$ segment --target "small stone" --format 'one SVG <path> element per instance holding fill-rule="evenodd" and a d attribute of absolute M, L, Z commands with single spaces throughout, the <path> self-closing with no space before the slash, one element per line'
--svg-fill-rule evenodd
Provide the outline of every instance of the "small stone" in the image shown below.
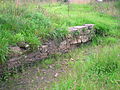
<path fill-rule="evenodd" d="M 90 40 L 89 39 L 87 36 L 83 36 L 82 41 L 84 43 Z"/>
<path fill-rule="evenodd" d="M 74 59 L 72 58 L 70 58 L 70 61 L 74 61 Z"/>
<path fill-rule="evenodd" d="M 57 72 L 54 76 L 55 78 L 58 77 L 58 73 Z"/>
<path fill-rule="evenodd" d="M 25 42 L 18 42 L 17 44 L 20 48 L 24 49 L 28 49 L 30 47 L 29 44 L 28 44 Z"/>
<path fill-rule="evenodd" d="M 27 56 L 24 57 L 27 58 Z"/>
<path fill-rule="evenodd" d="M 59 49 L 63 49 L 66 48 L 67 42 L 68 41 L 63 41 L 64 42 L 61 42 L 59 47 L 61 48 Z"/>
<path fill-rule="evenodd" d="M 41 48 L 42 52 L 47 52 L 48 50 L 48 45 L 42 45 Z"/>
<path fill-rule="evenodd" d="M 44 78 L 45 77 L 41 77 L 42 81 Z"/>
<path fill-rule="evenodd" d="M 83 26 L 86 26 L 90 31 L 94 26 L 94 24 L 86 24 Z"/>
<path fill-rule="evenodd" d="M 82 42 L 81 39 L 77 39 L 77 42 L 80 43 Z"/>
<path fill-rule="evenodd" d="M 49 67 L 50 68 L 52 68 L 51 64 Z"/>
<path fill-rule="evenodd" d="M 72 40 L 70 44 L 77 44 L 78 43 L 76 39 Z"/>
<path fill-rule="evenodd" d="M 30 46 L 27 44 L 24 46 L 27 48 Z"/>

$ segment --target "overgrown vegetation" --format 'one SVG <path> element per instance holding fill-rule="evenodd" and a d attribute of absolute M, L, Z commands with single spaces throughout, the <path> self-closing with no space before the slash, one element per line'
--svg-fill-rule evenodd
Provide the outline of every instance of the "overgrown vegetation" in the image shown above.
<path fill-rule="evenodd" d="M 119 83 L 120 77 L 119 79 L 120 71 L 120 60 L 119 62 L 120 56 L 120 44 L 116 42 L 119 42 L 120 35 L 119 30 L 120 30 L 119 21 L 119 6 L 120 6 L 119 2 L 113 3 L 113 2 L 111 3 L 103 3 L 102 6 L 105 6 L 100 10 L 106 9 L 106 7 L 110 9 L 109 4 L 111 4 L 115 7 L 113 8 L 117 7 L 115 10 L 118 9 L 117 12 L 114 17 L 112 16 L 114 12 L 114 11 L 109 15 L 107 12 L 109 12 L 110 11 L 103 12 L 98 10 L 98 12 L 95 12 L 93 9 L 94 14 L 91 12 L 87 12 L 88 16 L 87 14 L 85 18 L 85 12 L 82 17 L 84 19 L 82 23 L 87 22 L 95 23 L 96 27 L 95 27 L 97 31 L 96 32 L 96 36 L 93 40 L 93 44 L 98 44 L 102 46 L 98 47 L 97 47 L 96 51 L 95 51 L 91 49 L 86 53 L 88 53 L 90 54 L 84 55 L 85 53 L 80 53 L 82 52 L 81 48 L 80 50 L 77 50 L 73 53 L 71 53 L 71 58 L 72 56 L 73 61 L 69 61 L 69 66 L 71 70 L 67 72 L 67 74 L 59 78 L 60 80 L 59 82 L 55 82 L 52 87 L 51 90 L 93 90 L 101 90 L 99 89 L 106 90 L 111 90 L 109 89 L 115 90 L 119 90 L 120 82 Z M 83 11 L 82 11 L 78 17 L 80 18 Z M 95 10 L 100 7 L 98 5 Z M 76 22 L 80 24 L 81 22 L 82 21 L 78 22 Z M 71 15 L 71 17 L 75 17 L 73 16 Z"/>
<path fill-rule="evenodd" d="M 120 76 L 119 78 L 120 72 L 120 60 L 119 62 L 120 56 L 120 47 L 118 42 L 118 45 L 107 46 L 103 47 L 99 46 L 100 47 L 96 47 L 96 51 L 91 49 L 90 53 L 88 50 L 89 56 L 88 54 L 86 55 L 82 52 L 84 51 L 86 47 L 85 47 L 82 49 L 78 49 L 75 51 L 70 53 L 71 56 L 73 60 L 68 62 L 70 69 L 69 71 L 66 71 L 66 76 L 65 74 L 58 79 L 60 80 L 59 82 L 55 82 L 51 88 L 51 90 L 101 90 L 99 89 L 106 90 L 119 90 L 119 88 L 120 82 L 119 84 Z M 69 60 L 71 59 L 69 58 L 65 58 Z"/>
<path fill-rule="evenodd" d="M 41 44 L 40 39 L 43 38 L 50 32 L 51 28 L 51 22 L 49 18 L 43 15 L 43 13 L 38 10 L 32 9 L 29 7 L 23 5 L 21 6 L 16 6 L 14 3 L 10 2 L 0 2 L 0 42 L 0 62 L 1 62 L 5 61 L 9 50 L 8 47 L 11 45 L 15 45 L 19 42 L 28 42 L 26 43 L 30 44 L 31 48 L 34 49 L 40 45 Z"/>
<path fill-rule="evenodd" d="M 42 43 L 41 40 L 47 38 L 55 39 L 58 38 L 64 37 L 68 32 L 66 31 L 69 26 L 73 26 L 87 24 L 92 23 L 90 24 L 95 24 L 96 32 L 96 37 L 94 38 L 94 42 L 97 43 L 101 41 L 97 39 L 102 36 L 100 39 L 104 40 L 104 37 L 107 36 L 110 38 L 113 38 L 112 41 L 113 42 L 117 40 L 116 38 L 120 37 L 120 34 L 117 27 L 118 27 L 117 19 L 109 15 L 96 11 L 92 5 L 83 5 L 71 4 L 68 11 L 68 6 L 65 4 L 54 4 L 50 5 L 50 6 L 46 4 L 44 5 L 37 5 L 33 4 L 21 5 L 16 6 L 14 3 L 5 1 L 1 1 L 0 4 L 0 41 L 1 39 L 0 46 L 0 62 L 1 62 L 5 61 L 9 52 L 9 48 L 7 48 L 11 45 L 17 45 L 18 42 L 25 42 L 29 44 L 30 44 L 32 50 L 38 47 Z"/>
<path fill-rule="evenodd" d="M 12 3 L 0 1 L 0 63 L 4 63 L 7 59 L 7 55 L 9 54 L 9 46 L 13 45 L 17 45 L 20 42 L 25 42 L 29 44 L 31 48 L 31 49 L 35 49 L 40 45 L 42 44 L 42 40 L 45 39 L 54 39 L 59 40 L 63 38 L 68 34 L 67 29 L 68 27 L 86 24 L 95 24 L 96 34 L 92 41 L 92 44 L 97 45 L 101 45 L 96 49 L 97 51 L 92 52 L 92 50 L 90 51 L 88 55 L 84 55 L 84 53 L 80 53 L 82 49 L 79 49 L 71 53 L 67 56 L 65 54 L 65 58 L 69 56 L 68 61 L 71 57 L 75 60 L 73 61 L 69 61 L 69 67 L 73 70 L 68 71 L 66 76 L 62 77 L 60 77 L 60 81 L 54 84 L 51 90 L 55 89 L 60 90 L 67 90 L 71 89 L 76 90 L 82 90 L 87 89 L 91 90 L 98 89 L 108 90 L 110 89 L 119 90 L 120 80 L 119 75 L 120 77 L 120 43 L 118 43 L 120 38 L 120 29 L 119 20 L 116 19 L 120 18 L 116 14 L 112 15 L 114 11 L 109 13 L 105 11 L 109 11 L 109 4 L 103 3 L 101 8 L 98 7 L 101 6 L 101 3 L 93 4 L 92 5 L 88 4 L 86 5 L 70 4 L 69 8 L 68 10 L 68 5 L 64 4 L 41 5 L 37 4 L 29 4 L 16 6 L 14 3 Z M 119 14 L 120 2 L 115 2 L 117 3 L 112 3 L 112 5 Z M 43 67 L 46 67 L 46 64 L 50 64 L 52 63 L 51 58 L 49 61 L 49 59 L 44 62 L 43 63 Z M 58 57 L 57 60 L 59 59 L 63 59 L 63 57 Z M 73 35 L 77 35 L 80 33 L 78 32 Z"/>

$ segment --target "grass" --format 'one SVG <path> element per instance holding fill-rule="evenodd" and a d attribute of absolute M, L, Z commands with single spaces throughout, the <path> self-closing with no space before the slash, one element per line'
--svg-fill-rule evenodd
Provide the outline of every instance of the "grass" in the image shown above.
<path fill-rule="evenodd" d="M 85 47 L 77 49 L 74 51 L 67 54 L 65 54 L 61 56 L 58 55 L 53 58 L 49 58 L 44 61 L 41 62 L 41 67 L 46 68 L 48 68 L 48 65 L 53 64 L 56 60 L 59 61 L 67 59 L 69 70 L 62 76 L 60 76 L 58 81 L 53 83 L 49 89 L 54 90 L 109 90 L 119 90 L 120 86 L 120 52 L 120 45 L 119 41 L 120 35 L 120 27 L 116 17 L 111 16 L 112 13 L 105 13 L 101 10 L 105 8 L 106 11 L 109 6 L 110 5 L 103 4 L 104 8 L 103 7 L 100 11 L 99 8 L 99 4 L 95 9 L 93 5 L 82 5 L 72 4 L 71 3 L 70 8 L 68 13 L 68 6 L 65 4 L 59 5 L 61 4 L 43 5 L 37 5 L 29 4 L 29 6 L 17 7 L 14 4 L 6 2 L 2 2 L 1 4 L 0 2 L 0 42 L 0 62 L 4 62 L 7 58 L 7 54 L 9 53 L 9 48 L 7 48 L 11 45 L 15 45 L 19 42 L 24 41 L 30 44 L 32 49 L 34 49 L 42 43 L 40 40 L 45 38 L 48 37 L 52 39 L 57 39 L 63 37 L 69 33 L 65 30 L 70 26 L 73 26 L 87 24 L 92 23 L 90 24 L 95 24 L 96 33 L 96 37 L 93 38 L 92 43 L 94 46 Z M 62 67 L 59 63 L 55 65 L 56 69 Z M 119 3 L 115 3 L 115 8 L 119 8 Z M 37 73 L 38 75 L 42 73 Z M 114 6 L 114 2 L 112 5 Z M 97 9 L 98 11 L 95 10 Z M 98 46 L 95 45 L 97 44 Z M 72 62 L 71 60 L 72 57 Z"/>
<path fill-rule="evenodd" d="M 0 55 L 0 63 L 4 62 L 8 59 L 7 56 L 9 53 L 9 46 L 17 45 L 17 43 L 21 42 L 25 42 L 29 44 L 30 44 L 32 50 L 36 49 L 38 46 L 42 44 L 42 40 L 50 38 L 53 39 L 63 38 L 64 36 L 68 34 L 67 29 L 69 27 L 78 25 L 89 24 L 95 24 L 96 33 L 96 37 L 93 38 L 92 43 L 96 45 L 97 44 L 101 44 L 103 45 L 116 43 L 119 41 L 120 35 L 118 22 L 116 18 L 106 13 L 100 12 L 95 10 L 94 6 L 90 5 L 85 5 L 71 4 L 68 13 L 68 6 L 65 4 L 40 5 L 30 4 L 25 5 L 17 6 L 13 3 L 5 2 L 0 2 Z M 57 89 L 61 89 L 66 90 L 66 88 L 69 89 L 85 89 L 98 87 L 99 89 L 103 84 L 107 85 L 102 87 L 104 88 L 107 86 L 115 84 L 117 88 L 119 86 L 116 84 L 116 80 L 118 80 L 119 71 L 115 71 L 119 69 L 119 63 L 117 54 L 119 54 L 119 46 L 115 45 L 114 45 L 113 49 L 109 50 L 107 46 L 99 52 L 94 55 L 85 57 L 88 60 L 90 60 L 90 62 L 85 62 L 81 63 L 81 59 L 78 58 L 78 62 L 77 63 L 76 61 L 74 66 L 71 61 L 71 64 L 70 64 L 73 69 L 74 72 L 70 72 L 71 76 L 69 75 L 63 80 L 59 83 L 55 84 L 54 88 Z M 49 60 L 48 60 L 43 63 L 43 67 L 47 68 L 46 64 L 50 64 L 53 62 Z M 76 57 L 76 54 L 80 55 L 80 51 L 79 50 L 71 57 Z M 116 70 L 114 71 L 115 70 L 110 71 L 109 68 L 112 68 Z M 116 3 L 116 7 L 120 6 Z M 100 76 L 98 73 L 100 70 Z M 78 68 L 81 66 L 83 68 Z M 110 62 L 109 64 L 109 60 L 110 58 Z M 103 81 L 106 80 L 106 82 Z M 81 85 L 78 84 L 81 83 Z M 115 88 L 114 85 L 113 88 Z M 109 67 L 106 66 L 108 65 Z"/>
<path fill-rule="evenodd" d="M 102 90 L 119 90 L 120 86 L 119 79 L 120 81 L 120 76 L 119 78 L 120 72 L 120 60 L 119 62 L 120 56 L 120 46 L 118 42 L 118 45 L 106 46 L 102 47 L 104 46 L 97 47 L 96 49 L 92 50 L 91 48 L 89 52 L 89 50 L 86 52 L 90 54 L 85 55 L 83 52 L 84 49 L 78 49 L 75 51 L 74 51 L 71 53 L 70 54 L 72 57 L 74 61 L 69 61 L 68 64 L 70 68 L 70 70 L 65 72 L 67 73 L 65 74 L 59 78 L 59 81 L 54 83 L 51 87 L 51 90 Z"/>
<path fill-rule="evenodd" d="M 88 54 L 82 53 L 83 51 L 80 49 L 79 49 L 72 53 L 70 53 L 74 61 L 69 61 L 69 63 L 70 71 L 66 71 L 66 74 L 65 74 L 60 77 L 58 82 L 53 83 L 52 87 L 51 85 L 51 90 L 102 90 L 119 90 L 120 86 L 120 77 L 119 79 L 120 73 L 120 60 L 119 62 L 120 56 L 120 44 L 116 42 L 119 42 L 120 33 L 119 32 L 120 29 L 119 24 L 119 20 L 116 19 L 116 17 L 111 16 L 112 13 L 108 14 L 109 13 L 105 13 L 98 11 L 94 11 L 95 9 L 90 5 L 74 5 L 74 4 L 70 6 L 70 15 L 68 15 L 68 10 L 66 5 L 62 5 L 58 6 L 54 5 L 50 7 L 46 6 L 44 7 L 50 10 L 49 12 L 57 14 L 57 18 L 56 16 L 53 20 L 55 20 L 58 24 L 57 26 L 61 25 L 60 24 L 64 26 L 71 26 L 80 25 L 84 24 L 89 23 L 95 24 L 96 33 L 96 37 L 94 38 L 92 43 L 96 45 L 96 44 L 100 44 L 103 46 L 101 46 L 96 49 L 92 50 L 87 51 Z M 113 6 L 119 8 L 119 4 L 118 2 L 116 3 L 112 3 Z M 109 4 L 108 6 L 103 8 L 103 9 L 109 7 Z M 106 4 L 103 4 L 103 6 L 106 6 Z M 60 21 L 57 20 L 58 17 Z"/>
<path fill-rule="evenodd" d="M 72 26 L 87 24 L 91 23 L 94 24 L 95 24 L 95 28 L 97 29 L 97 33 L 103 35 L 109 34 L 112 35 L 114 33 L 114 35 L 118 33 L 116 33 L 115 32 L 117 32 L 116 27 L 118 27 L 118 23 L 117 22 L 114 18 L 109 15 L 99 12 L 95 11 L 94 7 L 90 5 L 80 5 L 72 4 L 71 3 L 70 8 L 68 13 L 68 6 L 66 5 L 55 5 L 57 4 L 54 5 L 50 7 L 46 5 L 47 6 L 43 6 L 48 9 L 47 10 L 53 14 L 55 14 L 52 16 L 56 15 L 58 17 L 54 17 L 53 20 L 55 20 L 56 24 L 56 27 L 58 27 L 62 25 L 62 27 L 67 26 L 67 27 Z M 69 12 L 69 16 L 68 14 Z"/>
<path fill-rule="evenodd" d="M 51 29 L 51 23 L 48 17 L 44 16 L 41 11 L 32 11 L 29 6 L 29 8 L 25 6 L 20 6 L 16 7 L 16 5 L 14 3 L 10 2 L 0 2 L 0 40 L 3 42 L 0 42 L 0 62 L 1 62 L 5 61 L 9 50 L 8 49 L 9 46 L 12 45 L 17 45 L 18 42 L 28 42 L 26 43 L 30 44 L 31 48 L 34 49 L 40 45 L 41 45 L 41 43 L 40 39 L 46 36 L 46 34 L 48 34 Z"/>
<path fill-rule="evenodd" d="M 38 49 L 36 48 L 42 44 L 42 40 L 48 38 L 46 39 L 50 38 L 53 39 L 57 38 L 64 37 L 67 33 L 66 29 L 61 27 L 62 28 L 58 28 L 54 26 L 55 22 L 52 22 L 52 21 L 48 15 L 45 15 L 43 8 L 42 9 L 40 5 L 33 4 L 27 3 L 29 4 L 25 5 L 16 6 L 15 3 L 8 1 L 0 1 L 0 40 L 3 42 L 0 42 L 0 63 L 4 63 L 7 59 L 7 56 L 9 52 L 9 46 L 15 46 L 20 42 L 25 42 L 29 44 L 31 48 L 31 50 Z"/>
<path fill-rule="evenodd" d="M 118 24 L 116 20 L 112 16 L 95 11 L 94 7 L 91 5 L 80 5 L 72 4 L 71 3 L 70 8 L 68 13 L 68 6 L 65 4 L 53 4 L 49 6 L 48 4 L 42 5 L 28 4 L 25 6 L 26 5 L 16 6 L 14 3 L 10 2 L 0 2 L 0 40 L 4 42 L 0 42 L 0 48 L 1 46 L 0 53 L 0 61 L 1 63 L 7 60 L 7 54 L 9 53 L 9 49 L 8 47 L 12 45 L 17 45 L 17 43 L 21 42 L 25 42 L 29 44 L 30 44 L 31 49 L 34 50 L 35 49 L 42 44 L 41 40 L 44 39 L 48 38 L 55 39 L 63 37 L 68 34 L 67 30 L 66 30 L 69 26 L 73 26 L 87 24 L 92 23 L 90 24 L 95 24 L 96 32 L 97 37 L 109 35 L 110 38 L 115 38 L 117 41 L 116 37 L 120 37 L 120 34 L 117 28 L 115 27 L 118 27 Z"/>

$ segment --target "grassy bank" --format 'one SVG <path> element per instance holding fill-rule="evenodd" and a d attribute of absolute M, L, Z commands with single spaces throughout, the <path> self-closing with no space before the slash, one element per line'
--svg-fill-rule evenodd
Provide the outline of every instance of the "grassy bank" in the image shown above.
<path fill-rule="evenodd" d="M 58 38 L 64 36 L 68 33 L 66 30 L 69 27 L 78 25 L 89 24 L 95 24 L 96 33 L 96 37 L 94 37 L 93 43 L 96 44 L 103 43 L 103 42 L 108 44 L 109 43 L 113 43 L 117 42 L 117 41 L 120 36 L 118 29 L 119 27 L 116 18 L 104 13 L 96 11 L 92 5 L 85 5 L 71 4 L 68 10 L 68 5 L 64 4 L 54 4 L 50 5 L 44 4 L 46 5 L 30 4 L 31 3 L 24 5 L 16 6 L 14 3 L 10 2 L 0 2 L 0 48 L 0 61 L 1 63 L 6 61 L 8 59 L 7 55 L 9 54 L 9 46 L 13 45 L 17 45 L 20 42 L 25 42 L 29 44 L 32 50 L 36 49 L 38 46 L 42 44 L 42 40 L 48 38 Z"/>
<path fill-rule="evenodd" d="M 70 70 L 65 72 L 67 73 L 63 75 L 59 78 L 59 82 L 55 82 L 52 87 L 51 90 L 102 90 L 119 90 L 120 86 L 119 79 L 120 81 L 120 76 L 119 78 L 120 72 L 120 60 L 119 62 L 120 56 L 120 45 L 118 42 L 118 45 L 106 46 L 101 46 L 97 47 L 92 50 L 92 47 L 90 50 L 86 50 L 87 52 L 85 53 L 83 52 L 84 50 L 79 49 L 69 54 L 71 55 L 73 60 L 71 61 L 69 61 L 68 65 L 70 68 Z"/>
<path fill-rule="evenodd" d="M 96 8 L 93 3 L 92 5 L 88 4 L 86 5 L 70 4 L 69 8 L 68 10 L 68 5 L 64 4 L 55 4 L 49 5 L 45 4 L 43 5 L 33 4 L 29 4 L 17 6 L 13 3 L 5 2 L 0 2 L 0 61 L 1 63 L 5 62 L 8 58 L 7 56 L 9 53 L 9 46 L 15 45 L 13 46 L 15 46 L 20 42 L 25 42 L 29 44 L 32 50 L 36 49 L 38 46 L 42 44 L 42 40 L 44 39 L 53 38 L 59 38 L 65 36 L 68 32 L 65 30 L 69 27 L 78 25 L 89 24 L 95 24 L 96 34 L 91 43 L 95 45 L 96 46 L 91 46 L 77 49 L 74 51 L 64 55 L 56 55 L 56 58 L 53 59 L 54 55 L 52 58 L 45 60 L 41 66 L 41 67 L 49 69 L 48 68 L 50 67 L 47 65 L 51 64 L 57 60 L 60 61 L 67 59 L 69 69 L 64 76 L 60 76 L 59 80 L 51 85 L 51 90 L 106 90 L 119 90 L 120 84 L 120 60 L 119 62 L 120 56 L 120 43 L 116 43 L 119 42 L 120 34 L 119 29 L 120 31 L 119 21 L 116 16 L 112 16 L 112 13 L 106 13 L 106 10 L 110 10 L 109 4 L 102 4 L 104 7 L 99 10 L 99 6 L 101 6 L 101 4 L 96 4 Z M 35 77 L 35 81 L 39 79 L 35 75 L 42 73 L 40 72 L 36 73 L 36 74 L 33 72 L 33 77 L 31 80 L 32 85 L 34 85 L 32 81 L 33 81 Z M 117 13 L 119 9 L 119 3 L 112 3 L 113 8 L 118 8 Z M 61 65 L 56 63 L 56 67 L 60 67 Z M 11 84 L 13 89 L 14 84 L 10 83 Z M 31 78 L 31 76 L 27 76 L 25 77 L 30 77 Z"/>
<path fill-rule="evenodd" d="M 25 42 L 29 44 L 30 44 L 31 48 L 34 49 L 38 47 L 41 43 L 41 38 L 44 38 L 50 32 L 51 28 L 51 22 L 49 18 L 50 17 L 47 17 L 40 11 L 41 9 L 33 7 L 30 6 L 32 6 L 31 3 L 28 7 L 24 5 L 18 6 L 17 6 L 12 2 L 0 2 L 0 42 L 0 62 L 4 62 L 7 58 L 7 54 L 9 54 L 9 48 L 7 48 L 11 45 L 17 45 L 18 42 Z"/>
<path fill-rule="evenodd" d="M 120 82 L 119 84 L 120 78 L 119 79 L 120 73 L 120 60 L 119 62 L 120 56 L 120 44 L 115 42 L 119 42 L 120 33 L 119 32 L 120 28 L 119 21 L 119 5 L 118 1 L 117 3 L 111 3 L 107 4 L 105 3 L 101 5 L 104 6 L 101 10 L 95 11 L 100 8 L 99 7 L 98 5 L 94 10 L 94 7 L 90 5 L 71 5 L 69 13 L 71 14 L 69 16 L 67 6 L 64 6 L 64 8 L 63 8 L 60 6 L 57 7 L 53 6 L 53 12 L 59 14 L 58 16 L 60 20 L 61 18 L 61 22 L 57 22 L 62 24 L 65 23 L 65 25 L 69 26 L 79 25 L 87 23 L 92 23 L 96 25 L 95 27 L 97 31 L 96 32 L 96 37 L 94 38 L 92 43 L 96 45 L 96 44 L 103 45 L 96 49 L 94 48 L 95 51 L 92 51 L 92 49 L 88 50 L 86 50 L 87 54 L 86 56 L 86 53 L 82 53 L 82 50 L 77 50 L 73 53 L 70 54 L 72 58 L 72 61 L 69 61 L 68 66 L 69 64 L 70 70 L 71 71 L 67 71 L 66 74 L 62 75 L 59 79 L 59 81 L 54 83 L 52 87 L 51 85 L 51 90 L 102 90 L 119 90 L 120 86 Z M 112 5 L 117 12 L 107 13 L 110 11 L 103 12 L 105 8 L 106 9 L 111 11 L 109 6 L 112 6 L 109 4 L 113 4 Z M 116 15 L 112 17 L 113 13 Z M 117 43 L 115 44 L 112 43 Z"/>

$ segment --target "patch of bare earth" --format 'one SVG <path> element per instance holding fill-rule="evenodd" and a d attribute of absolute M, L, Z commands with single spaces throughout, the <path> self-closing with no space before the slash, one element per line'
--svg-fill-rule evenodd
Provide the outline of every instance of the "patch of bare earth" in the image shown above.
<path fill-rule="evenodd" d="M 81 55 L 86 55 L 84 56 L 91 55 L 89 54 L 96 52 L 94 51 L 99 51 L 99 49 L 94 47 L 89 47 L 91 48 L 87 48 L 81 51 L 82 54 L 78 53 L 80 54 L 75 55 L 75 57 L 71 58 L 72 56 L 65 58 L 62 59 L 64 60 L 55 61 L 54 64 L 51 64 L 46 67 L 48 68 L 41 67 L 41 64 L 38 65 L 40 66 L 31 67 L 24 71 L 22 72 L 24 73 L 17 74 L 19 75 L 15 77 L 17 78 L 11 78 L 7 81 L 1 84 L 0 86 L 0 90 L 45 90 L 49 88 L 50 86 L 51 88 L 51 83 L 53 83 L 59 81 L 60 76 L 63 76 L 71 70 L 72 70 L 71 67 L 69 67 L 68 63 L 72 61 L 73 62 L 74 62 L 80 58 L 81 58 Z"/>
<path fill-rule="evenodd" d="M 57 61 L 53 64 L 49 65 L 48 66 L 47 68 L 35 67 L 30 68 L 19 75 L 18 77 L 9 79 L 8 81 L 1 84 L 0 86 L 0 90 L 44 90 L 49 87 L 49 85 L 53 82 L 57 81 L 57 79 L 61 74 L 66 72 L 68 68 L 67 65 L 67 61 L 65 60 L 61 61 Z"/>

